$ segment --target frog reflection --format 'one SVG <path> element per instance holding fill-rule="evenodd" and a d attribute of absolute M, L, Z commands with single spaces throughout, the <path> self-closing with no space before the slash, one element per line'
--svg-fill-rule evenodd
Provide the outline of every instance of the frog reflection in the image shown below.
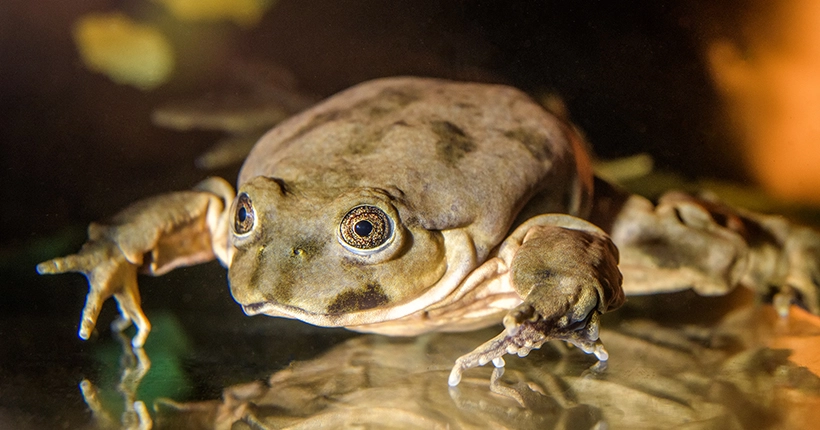
<path fill-rule="evenodd" d="M 267 379 L 226 387 L 220 400 L 185 402 L 164 399 L 154 404 L 154 420 L 147 414 L 138 415 L 144 428 L 149 421 L 157 428 L 191 428 L 193 422 L 204 428 L 305 428 L 322 427 L 345 428 L 355 426 L 403 428 L 510 428 L 522 429 L 577 428 L 670 428 L 696 423 L 703 428 L 800 428 L 808 424 L 805 405 L 820 398 L 820 378 L 788 360 L 788 351 L 768 349 L 769 335 L 749 337 L 750 332 L 782 331 L 771 308 L 750 306 L 746 302 L 712 328 L 685 326 L 673 322 L 636 319 L 612 320 L 603 332 L 613 356 L 603 374 L 587 367 L 595 361 L 576 350 L 554 343 L 526 360 L 511 360 L 505 373 L 499 368 L 466 376 L 458 387 L 447 387 L 450 364 L 465 348 L 492 332 L 492 328 L 465 334 L 430 334 L 413 338 L 392 338 L 370 335 L 349 339 L 313 359 L 293 362 Z M 820 336 L 820 324 L 802 316 L 803 323 L 779 334 L 801 337 L 806 344 Z M 686 301 L 690 305 L 702 304 L 702 300 Z M 99 418 L 101 409 L 91 408 Z"/>

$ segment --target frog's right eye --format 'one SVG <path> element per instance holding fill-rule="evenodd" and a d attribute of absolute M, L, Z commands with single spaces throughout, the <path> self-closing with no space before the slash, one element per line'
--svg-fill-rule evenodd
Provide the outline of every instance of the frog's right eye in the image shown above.
<path fill-rule="evenodd" d="M 256 216 L 250 197 L 245 193 L 241 193 L 238 197 L 236 201 L 233 228 L 234 232 L 238 235 L 243 235 L 249 233 L 254 227 Z"/>

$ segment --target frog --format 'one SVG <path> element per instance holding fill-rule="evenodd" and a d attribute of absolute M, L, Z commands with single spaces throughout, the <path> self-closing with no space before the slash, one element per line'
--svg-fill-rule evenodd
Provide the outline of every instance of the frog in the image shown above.
<path fill-rule="evenodd" d="M 601 316 L 622 306 L 628 295 L 653 294 L 691 289 L 702 295 L 724 295 L 741 285 L 771 299 L 784 317 L 795 303 L 819 314 L 820 234 L 778 216 L 759 214 L 728 206 L 710 195 L 694 196 L 673 191 L 654 201 L 627 192 L 595 176 L 583 134 L 565 118 L 548 111 L 523 92 L 510 86 L 417 77 L 390 77 L 364 82 L 330 97 L 275 126 L 256 143 L 240 170 L 236 190 L 222 178 L 210 177 L 188 191 L 166 193 L 133 203 L 106 222 L 90 224 L 87 241 L 77 253 L 38 264 L 39 274 L 78 272 L 87 276 L 89 287 L 79 329 L 79 338 L 89 339 L 103 303 L 112 296 L 119 305 L 118 330 L 135 325 L 132 347 L 142 348 L 152 326 L 141 308 L 137 274 L 162 275 L 178 267 L 218 260 L 227 269 L 230 293 L 246 314 L 289 318 L 320 326 L 393 336 L 415 336 L 431 332 L 467 332 L 502 323 L 501 333 L 456 359 L 447 382 L 456 387 L 466 370 L 489 363 L 503 369 L 507 353 L 523 357 L 553 339 L 566 342 L 605 363 L 609 355 L 600 336 Z"/>

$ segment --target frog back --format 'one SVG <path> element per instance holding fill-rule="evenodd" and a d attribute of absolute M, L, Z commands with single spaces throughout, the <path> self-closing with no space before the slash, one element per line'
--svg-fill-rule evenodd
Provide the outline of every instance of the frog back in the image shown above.
<path fill-rule="evenodd" d="M 521 212 L 558 212 L 584 216 L 591 197 L 592 173 L 581 144 L 567 125 L 546 111 L 522 92 L 507 86 L 456 82 L 434 79 L 399 77 L 369 81 L 337 94 L 284 122 L 269 132 L 256 144 L 240 172 L 239 186 L 257 176 L 273 177 L 282 180 L 291 190 L 308 189 L 325 193 L 330 197 L 357 188 L 373 188 L 386 190 L 412 212 L 402 214 L 430 230 L 466 229 L 475 243 L 478 254 L 484 255 L 502 240 Z"/>

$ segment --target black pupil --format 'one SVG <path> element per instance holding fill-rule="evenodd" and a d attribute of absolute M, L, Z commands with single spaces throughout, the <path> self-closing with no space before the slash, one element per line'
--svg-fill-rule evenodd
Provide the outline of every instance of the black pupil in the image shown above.
<path fill-rule="evenodd" d="M 243 206 L 239 208 L 237 215 L 239 222 L 245 222 L 245 221 L 247 217 L 247 211 L 245 207 Z"/>
<path fill-rule="evenodd" d="M 354 230 L 357 235 L 361 237 L 365 237 L 369 235 L 373 230 L 373 226 L 371 222 L 364 220 L 357 222 L 354 226 Z"/>

